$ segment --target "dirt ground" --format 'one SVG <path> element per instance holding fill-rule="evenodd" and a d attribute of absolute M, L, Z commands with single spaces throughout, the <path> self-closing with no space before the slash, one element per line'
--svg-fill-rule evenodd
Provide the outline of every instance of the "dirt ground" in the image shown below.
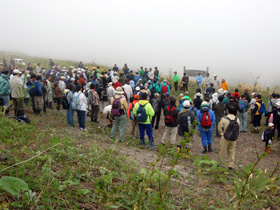
<path fill-rule="evenodd" d="M 82 131 L 77 127 L 77 114 L 75 113 L 74 121 L 76 126 L 73 131 L 73 136 L 80 139 L 82 144 L 87 144 L 93 140 L 103 147 L 115 147 L 119 152 L 121 154 L 136 162 L 141 167 L 145 167 L 149 168 L 151 162 L 156 160 L 157 156 L 157 145 L 159 145 L 164 132 L 164 126 L 163 115 L 161 118 L 159 129 L 154 131 L 154 140 L 155 150 L 151 151 L 147 149 L 142 149 L 136 146 L 130 144 L 126 144 L 126 142 L 130 132 L 131 126 L 130 120 L 127 118 L 126 135 L 126 139 L 124 143 L 117 143 L 115 144 L 109 140 L 109 134 L 110 130 L 107 127 L 107 119 L 101 119 L 100 114 L 98 120 L 100 123 L 98 124 L 90 122 L 90 118 L 86 116 L 86 127 L 89 133 L 95 134 L 103 140 L 106 141 L 101 141 L 97 139 L 91 139 L 82 135 Z M 261 133 L 257 134 L 249 132 L 252 125 L 248 124 L 249 129 L 247 133 L 240 133 L 236 146 L 236 164 L 240 167 L 246 166 L 256 161 L 257 157 L 256 153 L 259 152 L 260 154 L 264 152 L 264 144 L 261 140 Z M 280 141 L 274 140 L 272 149 L 271 150 L 272 153 L 260 161 L 258 167 L 272 171 L 276 165 L 276 161 L 280 161 Z M 45 123 L 50 123 L 53 128 L 62 127 L 62 129 L 71 129 L 66 124 L 66 114 L 65 110 L 62 110 L 62 114 L 55 110 L 48 110 L 48 119 L 54 119 Z M 199 131 L 197 131 L 194 137 L 191 149 L 191 155 L 198 156 L 202 156 L 202 145 L 199 133 Z M 192 163 L 191 159 L 182 159 L 176 167 L 176 168 L 183 176 L 187 176 L 192 167 Z M 206 154 L 212 159 L 218 161 L 218 156 L 220 145 L 219 146 L 220 139 L 213 135 L 213 152 Z M 34 115 L 30 109 L 25 113 L 31 120 L 36 117 L 42 117 L 47 116 L 44 114 L 37 116 Z M 108 130 L 105 134 L 96 133 L 96 128 Z M 57 116 L 61 116 L 62 122 L 65 117 L 65 123 L 56 122 Z M 140 144 L 140 140 L 135 139 L 135 145 Z M 146 144 L 148 144 L 148 139 L 146 136 Z M 167 162 L 165 167 L 168 167 Z M 12 111 L 10 115 L 13 115 Z"/>

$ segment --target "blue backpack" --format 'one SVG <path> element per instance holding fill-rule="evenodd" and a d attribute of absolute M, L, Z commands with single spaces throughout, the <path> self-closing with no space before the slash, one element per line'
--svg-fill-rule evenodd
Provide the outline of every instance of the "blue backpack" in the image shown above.
<path fill-rule="evenodd" d="M 138 110 L 137 111 L 137 115 L 136 117 L 138 122 L 143 123 L 147 121 L 147 114 L 145 108 L 146 104 L 144 105 L 139 104 Z"/>
<path fill-rule="evenodd" d="M 262 101 L 261 107 L 260 105 L 259 113 L 264 115 L 265 113 L 266 115 L 266 110 L 265 105 Z"/>

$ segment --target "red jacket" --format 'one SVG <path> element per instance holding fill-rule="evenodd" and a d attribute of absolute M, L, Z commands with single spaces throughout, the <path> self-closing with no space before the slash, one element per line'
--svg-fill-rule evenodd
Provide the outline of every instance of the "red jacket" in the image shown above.
<path fill-rule="evenodd" d="M 114 89 L 116 90 L 117 87 L 121 87 L 121 85 L 119 81 L 118 80 L 115 84 Z"/>
<path fill-rule="evenodd" d="M 130 112 L 133 110 L 131 110 L 134 105 L 140 101 L 138 100 L 134 100 L 133 102 L 129 104 L 127 115 L 129 118 L 130 114 Z"/>
<path fill-rule="evenodd" d="M 234 100 L 236 95 L 237 97 L 238 95 L 238 100 L 239 98 L 240 100 L 241 96 L 238 92 L 235 92 L 232 94 Z"/>

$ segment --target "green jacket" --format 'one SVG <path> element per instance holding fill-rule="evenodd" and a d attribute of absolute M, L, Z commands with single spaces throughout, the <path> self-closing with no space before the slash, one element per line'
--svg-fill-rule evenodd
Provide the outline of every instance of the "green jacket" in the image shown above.
<path fill-rule="evenodd" d="M 139 74 L 141 75 L 139 76 L 143 76 L 144 74 L 144 69 L 141 69 Z"/>
<path fill-rule="evenodd" d="M 179 80 L 179 76 L 177 74 L 173 76 L 173 82 L 178 82 Z"/>
<path fill-rule="evenodd" d="M 3 96 L 9 96 L 11 92 L 10 84 L 9 81 L 9 77 L 7 75 L 3 74 L 2 74 L 0 78 L 0 95 Z"/>
<path fill-rule="evenodd" d="M 137 111 L 139 107 L 139 104 L 143 105 L 148 104 L 145 107 L 146 112 L 147 116 L 147 121 L 144 123 L 140 123 L 143 124 L 150 124 L 152 120 L 152 118 L 155 114 L 154 109 L 153 109 L 151 104 L 146 100 L 141 100 L 137 103 L 136 103 L 133 109 L 133 113 L 136 117 L 137 115 Z"/>

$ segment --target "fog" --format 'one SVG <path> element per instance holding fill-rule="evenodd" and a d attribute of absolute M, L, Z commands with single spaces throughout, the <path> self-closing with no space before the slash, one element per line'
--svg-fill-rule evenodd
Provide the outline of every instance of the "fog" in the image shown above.
<path fill-rule="evenodd" d="M 280 61 L 279 57 L 280 45 L 280 0 L 274 0 L 176 0 L 172 1 L 156 0 L 105 0 L 101 1 L 89 0 L 50 0 L 46 1 L 24 0 L 11 0 L 7 1 L 1 0 L 1 32 L 0 51 L 18 51 L 30 55 L 58 59 L 64 59 L 88 62 L 94 61 L 99 64 L 111 66 L 115 63 L 121 68 L 125 62 L 131 69 L 136 70 L 141 66 L 148 67 L 158 67 L 162 74 L 168 74 L 169 69 L 177 70 L 181 77 L 184 65 L 189 69 L 205 69 L 209 67 L 211 76 L 217 72 L 219 79 L 224 78 L 231 84 L 242 82 L 253 83 L 255 76 L 261 76 L 261 82 L 263 86 L 271 86 L 277 84 Z"/>

